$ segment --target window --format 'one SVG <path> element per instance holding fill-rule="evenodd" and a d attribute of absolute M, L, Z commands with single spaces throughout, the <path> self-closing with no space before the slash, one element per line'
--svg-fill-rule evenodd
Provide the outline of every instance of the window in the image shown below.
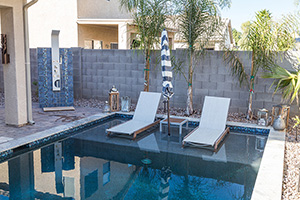
<path fill-rule="evenodd" d="M 103 42 L 98 40 L 93 40 L 93 49 L 103 49 Z"/>
<path fill-rule="evenodd" d="M 110 49 L 118 49 L 118 43 L 111 43 L 110 45 Z"/>
<path fill-rule="evenodd" d="M 85 40 L 84 43 L 84 48 L 87 49 L 92 49 L 93 45 L 93 44 L 92 40 Z"/>
<path fill-rule="evenodd" d="M 97 40 L 85 40 L 84 43 L 84 48 L 87 49 L 103 49 L 103 41 Z"/>

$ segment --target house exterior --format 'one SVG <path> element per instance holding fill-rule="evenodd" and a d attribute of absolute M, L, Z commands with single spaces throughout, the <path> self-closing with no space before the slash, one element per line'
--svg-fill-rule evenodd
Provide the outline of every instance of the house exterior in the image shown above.
<path fill-rule="evenodd" d="M 25 49 L 25 32 L 24 28 L 26 25 L 24 18 L 26 8 L 31 5 L 27 4 L 27 1 L 21 0 L 0 0 L 1 30 L 1 34 L 5 34 L 7 39 L 6 45 L 2 45 L 2 53 L 7 52 L 6 57 L 7 63 L 2 61 L 3 73 L 0 74 L 0 79 L 4 80 L 5 106 L 5 124 L 16 126 L 21 126 L 27 124 L 29 115 L 32 111 L 28 108 L 31 107 L 31 97 L 28 97 L 28 93 L 26 93 L 26 84 L 28 83 L 26 74 Z M 30 99 L 30 103 L 29 104 L 28 99 Z"/>
<path fill-rule="evenodd" d="M 130 30 L 130 25 L 133 21 L 129 13 L 119 9 L 120 7 L 119 0 L 52 0 L 50 1 L 42 0 L 37 3 L 35 7 L 30 8 L 29 17 L 30 39 L 30 48 L 43 47 L 51 47 L 51 30 L 60 30 L 60 46 L 65 48 L 74 47 L 78 47 L 100 49 L 126 49 L 130 48 Z"/>
<path fill-rule="evenodd" d="M 51 47 L 51 30 L 60 30 L 60 46 L 65 48 L 74 47 L 80 47 L 90 49 L 130 49 L 133 41 L 136 37 L 135 27 L 134 27 L 132 15 L 123 9 L 120 10 L 120 5 L 119 0 L 52 0 L 50 1 L 42 0 L 34 7 L 30 8 L 29 16 L 30 36 L 30 48 L 43 47 Z M 170 27 L 168 33 L 171 49 L 182 48 L 180 39 L 176 39 L 176 30 Z M 229 38 L 227 42 L 232 42 L 232 37 L 230 21 L 229 19 L 229 25 L 224 33 L 225 34 L 231 34 L 222 37 Z M 217 38 L 215 42 L 219 42 Z"/>
<path fill-rule="evenodd" d="M 227 18 L 223 18 L 221 21 L 220 26 L 220 30 L 218 31 L 210 38 L 208 43 L 205 48 L 211 50 L 223 50 L 224 48 L 228 49 L 232 49 L 234 45 L 234 40 L 232 34 L 231 20 Z M 187 48 L 188 46 L 181 38 L 179 33 L 176 33 L 175 35 L 175 39 L 174 43 L 175 47 L 173 48 Z"/>

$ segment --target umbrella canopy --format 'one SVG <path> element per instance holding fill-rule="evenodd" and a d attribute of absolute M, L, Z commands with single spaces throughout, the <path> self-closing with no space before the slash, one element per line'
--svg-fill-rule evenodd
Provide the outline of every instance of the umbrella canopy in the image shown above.
<path fill-rule="evenodd" d="M 164 29 L 161 36 L 161 60 L 162 70 L 163 84 L 162 82 L 163 87 L 162 92 L 164 97 L 167 98 L 171 98 L 173 94 L 173 87 L 171 82 L 172 80 L 171 62 L 170 57 L 169 42 L 168 38 L 167 31 Z"/>

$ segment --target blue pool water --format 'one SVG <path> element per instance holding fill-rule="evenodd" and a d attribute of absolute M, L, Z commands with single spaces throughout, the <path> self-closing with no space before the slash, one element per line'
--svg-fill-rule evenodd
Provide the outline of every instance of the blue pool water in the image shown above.
<path fill-rule="evenodd" d="M 178 132 L 178 127 L 171 127 L 171 137 L 167 136 L 165 132 L 160 133 L 158 127 L 142 134 L 134 141 L 125 138 L 115 137 L 107 137 L 104 130 L 114 125 L 121 123 L 123 119 L 115 119 L 81 132 L 64 140 L 53 143 L 41 148 L 15 156 L 7 161 L 0 163 L 0 199 L 26 200 L 41 199 L 85 199 L 89 200 L 108 199 L 144 200 L 151 199 L 173 199 L 184 200 L 197 199 L 217 200 L 250 199 L 267 137 L 236 133 L 230 133 L 217 153 L 202 149 L 187 147 L 182 149 Z M 183 129 L 183 135 L 187 134 L 193 127 Z"/>

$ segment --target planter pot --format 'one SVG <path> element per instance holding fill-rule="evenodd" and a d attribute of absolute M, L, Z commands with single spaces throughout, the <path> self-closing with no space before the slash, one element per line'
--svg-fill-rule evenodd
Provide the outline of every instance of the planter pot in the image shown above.
<path fill-rule="evenodd" d="M 283 120 L 280 114 L 274 121 L 273 126 L 274 129 L 277 130 L 284 130 L 285 128 L 285 123 L 284 118 Z"/>

